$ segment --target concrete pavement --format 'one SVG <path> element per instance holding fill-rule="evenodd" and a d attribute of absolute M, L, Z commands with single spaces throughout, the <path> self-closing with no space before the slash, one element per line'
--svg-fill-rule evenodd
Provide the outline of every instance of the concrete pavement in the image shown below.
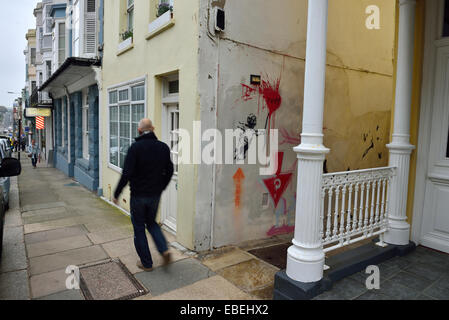
<path fill-rule="evenodd" d="M 29 299 L 76 300 L 85 298 L 81 290 L 67 290 L 66 285 L 66 266 L 73 265 L 80 267 L 119 258 L 136 280 L 147 289 L 149 293 L 136 299 L 198 299 L 202 300 L 267 299 L 271 298 L 272 284 L 277 268 L 236 247 L 232 247 L 201 255 L 189 251 L 176 244 L 176 236 L 164 229 L 164 233 L 171 246 L 173 261 L 168 267 L 161 267 L 163 263 L 162 257 L 158 254 L 150 235 L 148 239 L 154 262 L 154 272 L 143 272 L 135 266 L 138 259 L 133 242 L 133 232 L 130 220 L 123 212 L 107 203 L 56 169 L 44 167 L 39 163 L 37 169 L 32 169 L 29 158 L 22 160 L 22 174 L 17 178 L 12 179 L 11 209 L 7 212 L 7 224 L 5 232 L 5 243 L 0 276 L 0 299 Z"/>

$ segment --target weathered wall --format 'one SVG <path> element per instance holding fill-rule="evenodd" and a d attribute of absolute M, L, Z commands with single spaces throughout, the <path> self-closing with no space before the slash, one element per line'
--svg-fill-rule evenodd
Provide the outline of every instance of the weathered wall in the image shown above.
<path fill-rule="evenodd" d="M 282 167 L 278 175 L 265 177 L 259 175 L 259 165 L 217 165 L 214 174 L 213 189 L 212 246 L 216 247 L 293 231 L 296 195 L 296 156 L 292 148 L 300 143 L 303 100 L 307 16 L 307 0 L 299 0 L 261 1 L 254 0 L 240 1 L 209 1 L 213 5 L 223 7 L 226 13 L 226 30 L 218 37 L 205 34 L 208 26 L 202 26 L 200 45 L 200 50 L 216 52 L 200 55 L 200 93 L 202 110 L 217 103 L 214 115 L 208 112 L 210 123 L 214 122 L 221 131 L 254 125 L 247 122 L 248 116 L 254 115 L 257 120 L 256 129 L 268 127 L 279 129 L 279 150 L 283 155 Z M 380 8 L 381 30 L 368 30 L 365 26 L 365 9 L 373 1 L 357 0 L 335 0 L 329 2 L 328 49 L 324 125 L 324 143 L 332 151 L 327 156 L 326 167 L 329 172 L 341 171 L 383 166 L 387 164 L 387 150 L 384 145 L 388 142 L 392 96 L 393 55 L 395 3 L 389 0 L 375 1 Z M 250 86 L 250 74 L 261 75 L 264 86 Z M 263 197 L 270 199 L 268 207 L 262 207 Z M 274 178 L 279 178 L 282 184 L 276 184 Z"/>

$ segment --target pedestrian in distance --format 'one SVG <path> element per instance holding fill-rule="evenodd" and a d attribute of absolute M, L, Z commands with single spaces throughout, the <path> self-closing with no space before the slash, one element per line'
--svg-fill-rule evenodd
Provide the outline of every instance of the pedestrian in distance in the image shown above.
<path fill-rule="evenodd" d="M 38 158 L 40 154 L 40 150 L 38 146 L 35 144 L 35 140 L 32 140 L 32 143 L 29 148 L 29 153 L 31 156 L 31 160 L 33 168 L 34 170 L 36 167 L 36 163 L 37 165 Z"/>
<path fill-rule="evenodd" d="M 119 204 L 118 199 L 124 187 L 130 182 L 131 200 L 130 199 L 131 214 L 131 219 L 134 231 L 134 242 L 137 253 L 141 259 L 137 263 L 137 267 L 145 271 L 153 271 L 153 260 L 148 245 L 145 228 L 149 231 L 156 245 L 159 252 L 163 257 L 165 266 L 171 262 L 171 255 L 168 249 L 166 240 L 159 225 L 155 220 L 162 192 L 166 189 L 171 180 L 174 169 L 171 159 L 169 147 L 164 143 L 158 140 L 154 132 L 154 128 L 150 119 L 143 119 L 139 122 L 138 131 L 139 135 L 129 149 L 126 156 L 121 178 L 115 190 L 113 202 L 117 205 Z"/>

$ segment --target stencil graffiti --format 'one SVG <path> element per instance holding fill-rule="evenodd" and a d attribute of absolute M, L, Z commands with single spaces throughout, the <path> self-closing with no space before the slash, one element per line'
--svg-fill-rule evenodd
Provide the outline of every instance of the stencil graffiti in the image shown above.
<path fill-rule="evenodd" d="M 245 123 L 241 122 L 237 129 L 240 130 L 239 138 L 238 139 L 234 154 L 234 160 L 242 160 L 246 159 L 249 146 L 253 139 L 253 138 L 258 136 L 258 132 L 255 129 L 257 122 L 257 117 L 253 114 L 249 114 L 247 118 L 247 122 Z"/>

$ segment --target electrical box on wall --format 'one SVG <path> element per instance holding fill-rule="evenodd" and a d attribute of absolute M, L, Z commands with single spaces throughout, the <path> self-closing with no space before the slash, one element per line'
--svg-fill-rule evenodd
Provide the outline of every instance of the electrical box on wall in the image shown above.
<path fill-rule="evenodd" d="M 225 11 L 219 8 L 215 8 L 215 30 L 221 32 L 225 30 Z"/>

